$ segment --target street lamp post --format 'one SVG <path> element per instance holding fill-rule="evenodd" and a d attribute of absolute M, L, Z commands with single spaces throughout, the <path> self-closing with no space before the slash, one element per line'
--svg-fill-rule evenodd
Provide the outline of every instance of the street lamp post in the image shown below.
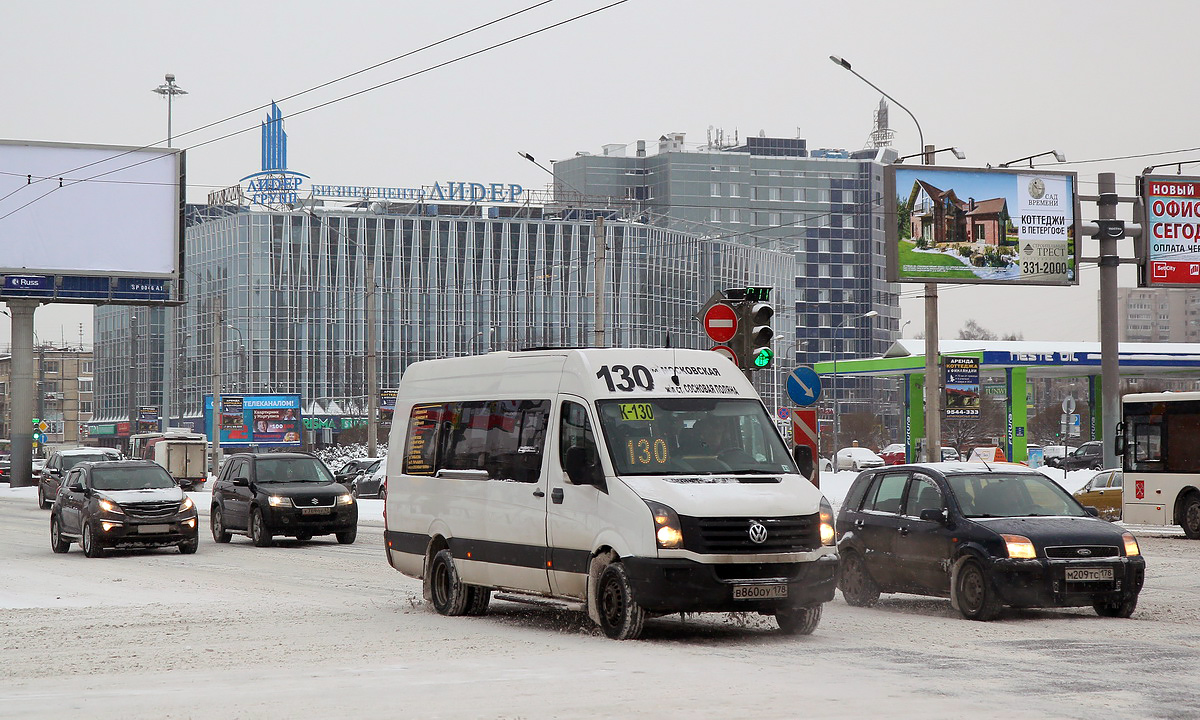
<path fill-rule="evenodd" d="M 837 383 L 837 360 L 843 345 L 840 341 L 840 332 L 835 332 L 835 340 L 839 341 L 833 355 L 833 372 L 831 380 L 831 387 L 834 404 L 834 440 L 833 455 L 834 471 L 840 470 L 837 466 L 837 457 L 839 449 L 840 419 L 840 400 Z M 863 314 L 847 318 L 838 326 L 837 331 L 843 330 L 851 323 L 859 319 L 864 319 L 878 316 L 879 312 L 872 310 Z"/>
<path fill-rule="evenodd" d="M 172 404 L 174 388 L 178 381 L 172 359 L 176 353 L 176 339 L 178 311 L 174 305 L 165 305 L 164 310 L 163 383 L 161 417 L 162 415 L 162 430 L 166 431 L 170 426 L 170 421 L 173 409 Z M 172 124 L 173 96 L 187 94 L 187 92 L 176 85 L 174 74 L 167 73 L 163 84 L 151 91 L 166 98 L 168 104 L 167 123 L 167 148 L 172 147 Z M 178 280 L 175 287 L 180 287 Z"/>
<path fill-rule="evenodd" d="M 926 431 L 925 461 L 940 460 L 941 432 L 941 423 L 939 361 L 938 294 L 937 283 L 928 282 L 924 284 L 925 314 L 925 387 L 924 391 Z M 846 59 L 831 55 L 830 60 L 855 76 L 890 100 L 908 114 L 917 128 L 923 164 L 932 165 L 934 148 L 925 144 L 919 122 L 911 111 L 877 86 L 855 71 Z"/>

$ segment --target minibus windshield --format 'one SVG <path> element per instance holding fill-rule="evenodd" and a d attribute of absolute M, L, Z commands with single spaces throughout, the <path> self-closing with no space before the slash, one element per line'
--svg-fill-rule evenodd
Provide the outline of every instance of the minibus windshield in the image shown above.
<path fill-rule="evenodd" d="M 710 398 L 639 398 L 635 400 L 604 400 L 596 402 L 601 424 L 617 474 L 626 475 L 697 474 L 766 474 L 797 473 L 798 469 L 762 404 L 753 400 Z"/>

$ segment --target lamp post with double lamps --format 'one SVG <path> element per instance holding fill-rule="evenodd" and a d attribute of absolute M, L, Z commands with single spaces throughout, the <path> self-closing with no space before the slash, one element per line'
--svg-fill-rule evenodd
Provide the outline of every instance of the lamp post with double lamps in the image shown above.
<path fill-rule="evenodd" d="M 842 341 L 837 343 L 833 357 L 833 372 L 831 380 L 831 388 L 834 401 L 834 432 L 833 463 L 835 472 L 839 470 L 838 463 L 840 424 L 840 404 L 839 389 L 837 385 L 837 361 L 843 345 Z M 834 339 L 840 341 L 840 331 L 846 328 L 850 324 L 860 319 L 868 319 L 878 316 L 878 312 L 873 310 L 866 313 L 846 318 L 836 329 Z"/>
<path fill-rule="evenodd" d="M 173 406 L 175 388 L 179 383 L 180 376 L 176 374 L 173 359 L 176 353 L 176 336 L 179 311 L 175 305 L 167 304 L 164 309 L 163 380 L 162 405 L 161 412 L 163 432 L 170 427 L 172 414 L 176 410 Z M 151 91 L 167 99 L 168 104 L 167 123 L 167 147 L 172 148 L 173 97 L 188 93 L 175 83 L 175 74 L 167 73 L 164 77 L 165 82 Z M 182 287 L 181 279 L 177 279 L 174 285 L 178 288 Z"/>
<path fill-rule="evenodd" d="M 925 389 L 924 393 L 926 430 L 925 461 L 941 460 L 934 453 L 940 455 L 941 435 L 940 379 L 938 311 L 937 304 L 938 292 L 936 283 L 926 281 L 924 285 L 925 313 Z M 919 122 L 911 111 L 888 94 L 854 70 L 849 62 L 843 58 L 831 55 L 830 60 L 858 78 L 898 106 L 910 116 L 917 128 L 923 164 L 933 165 L 934 148 L 925 144 Z"/>

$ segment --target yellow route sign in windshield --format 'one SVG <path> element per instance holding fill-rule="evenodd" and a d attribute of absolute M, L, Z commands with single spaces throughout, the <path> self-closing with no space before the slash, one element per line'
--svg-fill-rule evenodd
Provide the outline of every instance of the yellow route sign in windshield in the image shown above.
<path fill-rule="evenodd" d="M 621 403 L 619 406 L 621 417 L 623 421 L 652 421 L 654 417 L 652 405 L 647 403 Z"/>

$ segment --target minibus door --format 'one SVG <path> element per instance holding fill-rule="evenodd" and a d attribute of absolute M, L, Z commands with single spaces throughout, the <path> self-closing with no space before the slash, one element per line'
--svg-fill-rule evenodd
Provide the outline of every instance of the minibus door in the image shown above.
<path fill-rule="evenodd" d="M 562 400 L 557 416 L 556 446 L 547 461 L 547 477 L 550 494 L 547 512 L 547 531 L 550 551 L 549 576 L 552 589 L 556 595 L 581 599 L 585 598 L 589 559 L 602 514 L 601 506 L 608 498 L 605 489 L 605 476 L 586 403 L 582 398 L 566 397 Z M 574 472 L 574 481 L 568 476 Z"/>

